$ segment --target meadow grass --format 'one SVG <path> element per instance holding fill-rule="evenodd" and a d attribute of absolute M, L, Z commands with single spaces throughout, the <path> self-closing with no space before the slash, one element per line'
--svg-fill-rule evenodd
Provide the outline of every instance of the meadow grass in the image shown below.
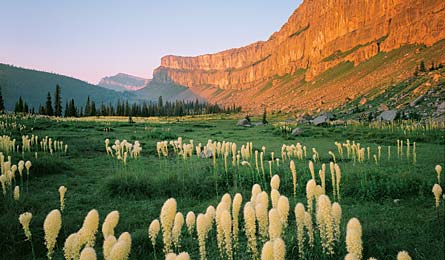
<path fill-rule="evenodd" d="M 159 159 L 156 150 L 156 142 L 182 137 L 185 142 L 193 138 L 195 146 L 199 143 L 206 144 L 208 139 L 215 141 L 229 140 L 240 144 L 253 141 L 253 150 L 260 150 L 263 145 L 268 149 L 264 160 L 269 160 L 271 150 L 279 157 L 282 144 L 295 144 L 299 142 L 308 147 L 308 157 L 302 161 L 295 160 L 298 177 L 297 197 L 293 197 L 292 179 L 287 161 L 272 170 L 282 178 L 280 192 L 289 197 L 292 212 L 297 202 L 306 202 L 305 186 L 310 177 L 307 163 L 311 156 L 310 149 L 315 146 L 320 153 L 320 162 L 314 164 L 317 172 L 322 162 L 329 164 L 328 150 L 336 152 L 335 141 L 355 140 L 365 147 L 369 146 L 375 152 L 378 145 L 382 146 L 382 157 L 378 165 L 372 160 L 359 163 L 347 158 L 337 158 L 342 169 L 341 204 L 343 211 L 343 230 L 348 219 L 356 216 L 363 226 L 364 260 L 372 256 L 378 259 L 394 259 L 398 251 L 407 250 L 414 259 L 444 259 L 444 210 L 443 203 L 437 214 L 431 189 L 436 180 L 434 169 L 436 164 L 444 165 L 445 151 L 445 142 L 443 129 L 432 131 L 407 132 L 388 129 L 374 129 L 364 126 L 331 127 L 319 128 L 304 126 L 304 133 L 301 137 L 281 136 L 272 125 L 252 128 L 235 127 L 236 120 L 219 116 L 173 120 L 149 119 L 130 124 L 122 120 L 77 121 L 40 119 L 19 121 L 29 130 L 25 133 L 56 138 L 69 145 L 69 153 L 54 156 L 43 154 L 33 162 L 28 192 L 23 192 L 19 202 L 0 198 L 0 259 L 32 259 L 31 248 L 18 221 L 18 216 L 25 211 L 32 212 L 33 218 L 30 227 L 37 258 L 46 259 L 46 250 L 43 240 L 43 221 L 49 211 L 59 208 L 58 189 L 62 184 L 68 188 L 65 198 L 65 209 L 62 215 L 62 226 L 53 259 L 63 259 L 63 243 L 66 237 L 80 228 L 86 214 L 92 209 L 98 209 L 101 224 L 110 211 L 119 210 L 120 220 L 116 230 L 117 234 L 127 231 L 131 233 L 133 241 L 130 259 L 153 259 L 153 248 L 147 234 L 147 228 L 152 220 L 159 217 L 161 207 L 165 200 L 173 196 L 178 201 L 178 210 L 185 214 L 189 211 L 204 212 L 208 205 L 216 206 L 224 193 L 228 192 L 233 195 L 238 192 L 245 198 L 250 198 L 250 190 L 255 181 L 249 178 L 250 169 L 246 167 L 230 168 L 228 175 L 219 160 L 216 170 L 211 159 L 190 158 L 186 160 L 172 156 Z M 141 158 L 129 161 L 126 166 L 105 154 L 104 143 L 105 138 L 140 142 L 143 148 Z M 297 249 L 295 219 L 291 212 L 285 236 L 288 259 L 296 259 Z M 397 159 L 396 139 L 407 140 L 417 143 L 417 163 L 405 158 Z M 199 258 L 197 242 L 184 231 L 182 235 L 181 249 L 188 252 L 194 260 Z M 245 236 L 240 234 L 240 249 L 236 259 L 248 259 Z M 219 259 L 216 241 L 210 240 L 207 247 L 209 259 Z M 336 255 L 333 259 L 346 255 L 344 243 L 335 246 Z M 99 231 L 96 240 L 96 252 L 102 257 L 102 235 Z M 157 238 L 156 259 L 163 259 L 161 238 Z M 387 160 L 386 149 L 388 145 L 392 146 L 392 160 Z M 326 180 L 327 194 L 332 194 L 330 179 L 327 174 Z M 269 192 L 269 178 L 267 173 L 262 188 Z M 8 132 L 18 139 L 24 132 L 18 131 Z M 33 159 L 34 153 L 24 153 L 24 159 Z M 212 229 L 208 237 L 216 237 Z M 21 152 L 12 161 L 21 159 Z M 317 258 L 318 253 L 307 257 Z M 241 217 L 240 227 L 244 227 Z"/>

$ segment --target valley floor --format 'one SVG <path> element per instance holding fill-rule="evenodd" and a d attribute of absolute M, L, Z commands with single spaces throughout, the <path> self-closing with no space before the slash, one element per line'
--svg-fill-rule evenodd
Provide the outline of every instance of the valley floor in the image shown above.
<path fill-rule="evenodd" d="M 234 116 L 218 116 L 209 117 L 140 120 L 131 125 L 123 119 L 114 120 L 105 118 L 97 121 L 77 120 L 51 120 L 43 118 L 13 119 L 27 128 L 22 130 L 7 128 L 0 129 L 2 134 L 13 136 L 21 146 L 21 136 L 35 134 L 42 140 L 46 136 L 69 145 L 67 152 L 46 153 L 37 149 L 37 159 L 34 151 L 22 153 L 10 153 L 14 165 L 22 159 L 32 161 L 29 179 L 22 186 L 22 193 L 18 201 L 14 201 L 10 193 L 4 198 L 0 198 L 0 259 L 32 259 L 31 248 L 18 221 L 18 216 L 25 211 L 31 212 L 33 216 L 30 229 L 37 259 L 46 259 L 43 224 L 46 214 L 60 206 L 58 188 L 62 185 L 66 186 L 65 208 L 62 214 L 62 228 L 58 237 L 53 259 L 64 259 L 63 252 L 64 242 L 67 237 L 81 228 L 84 218 L 91 209 L 97 209 L 100 216 L 100 226 L 108 212 L 118 210 L 120 214 L 119 223 L 116 228 L 116 236 L 125 231 L 130 232 L 132 238 L 131 259 L 164 259 L 162 252 L 162 235 L 158 237 L 155 254 L 147 232 L 148 227 L 153 219 L 158 218 L 164 201 L 172 197 L 176 199 L 179 211 L 186 215 L 188 211 L 204 213 L 209 205 L 216 207 L 224 193 L 242 193 L 245 203 L 250 199 L 253 181 L 248 177 L 251 171 L 248 167 L 231 167 L 231 160 L 226 174 L 223 159 L 218 159 L 216 168 L 212 160 L 193 157 L 186 160 L 170 154 L 169 158 L 158 158 L 156 143 L 162 140 L 176 140 L 180 136 L 185 144 L 192 138 L 194 145 L 206 145 L 208 140 L 237 142 L 239 148 L 248 142 L 253 142 L 253 150 L 261 151 L 263 145 L 267 150 L 265 157 L 266 179 L 261 185 L 265 191 L 269 191 L 269 169 L 270 151 L 281 159 L 281 146 L 300 143 L 307 147 L 307 155 L 303 160 L 293 159 L 296 165 L 298 180 L 295 197 L 292 191 L 292 178 L 288 160 L 273 164 L 273 174 L 278 174 L 281 178 L 280 192 L 289 198 L 290 206 L 289 223 L 284 235 L 286 244 L 287 259 L 298 259 L 294 208 L 297 202 L 307 204 L 305 186 L 311 175 L 307 164 L 312 157 L 312 147 L 317 149 L 320 159 L 314 163 L 317 174 L 323 162 L 328 166 L 332 158 L 328 151 L 334 152 L 342 172 L 341 197 L 340 203 L 343 209 L 341 242 L 335 245 L 335 255 L 331 257 L 321 257 L 319 251 L 306 254 L 309 259 L 343 259 L 346 254 L 344 239 L 347 221 L 354 216 L 360 220 L 363 230 L 363 258 L 395 259 L 398 251 L 406 250 L 415 259 L 444 259 L 444 200 L 440 198 L 440 207 L 436 209 L 432 187 L 437 181 L 435 166 L 439 164 L 445 166 L 445 141 L 443 129 L 430 130 L 420 129 L 410 131 L 396 127 L 377 129 L 361 126 L 314 127 L 302 126 L 303 134 L 295 137 L 279 128 L 290 126 L 277 119 L 267 125 L 249 128 L 237 127 Z M 107 155 L 103 141 L 108 138 L 113 145 L 115 140 L 139 141 L 142 147 L 142 153 L 139 159 L 128 158 L 126 165 Z M 361 162 L 339 155 L 334 142 L 346 143 L 346 140 L 355 141 L 365 148 L 370 147 L 370 157 Z M 183 230 L 180 251 L 187 251 L 193 259 L 199 259 L 198 241 Z M 243 221 L 240 216 L 240 243 L 234 259 L 251 259 L 247 249 Z M 406 147 L 401 156 L 397 155 L 397 139 L 416 143 L 416 158 L 406 155 Z M 213 231 L 209 235 L 207 248 L 208 260 L 220 259 Z M 95 248 L 99 259 L 103 259 L 102 254 L 103 237 L 99 227 Z M 330 178 L 327 173 L 326 194 L 334 201 Z M 381 145 L 381 159 L 376 163 L 372 156 L 376 153 Z M 445 177 L 442 172 L 441 186 L 445 188 Z M 391 157 L 388 159 L 387 146 L 391 146 Z M 254 159 L 251 163 L 255 172 Z"/>

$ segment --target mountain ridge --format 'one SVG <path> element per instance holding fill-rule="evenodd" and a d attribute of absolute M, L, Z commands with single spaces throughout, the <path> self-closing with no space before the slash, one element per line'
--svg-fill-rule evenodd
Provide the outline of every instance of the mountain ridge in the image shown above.
<path fill-rule="evenodd" d="M 416 0 L 412 1 L 392 0 L 382 0 L 362 2 L 356 1 L 324 0 L 305 0 L 294 12 L 278 32 L 273 33 L 267 41 L 259 41 L 243 47 L 235 48 L 212 54 L 206 54 L 194 57 L 185 57 L 168 55 L 161 58 L 161 64 L 153 73 L 153 80 L 166 84 L 172 83 L 188 87 L 197 91 L 205 87 L 213 87 L 217 93 L 222 89 L 224 93 L 238 100 L 253 88 L 260 88 L 276 78 L 292 75 L 303 69 L 303 81 L 313 82 L 317 77 L 343 63 L 351 62 L 355 66 L 367 61 L 381 53 L 387 53 L 408 45 L 431 46 L 445 38 L 445 2 L 438 0 Z M 253 99 L 248 101 L 241 101 L 244 108 L 251 109 L 258 103 L 271 104 L 265 100 Z M 205 95 L 210 101 L 231 102 L 226 98 L 222 98 L 212 92 Z M 436 59 L 441 60 L 443 56 L 439 54 Z"/>
<path fill-rule="evenodd" d="M 6 109 L 12 111 L 17 100 L 21 97 L 32 108 L 38 109 L 39 105 L 44 105 L 48 90 L 53 97 L 56 85 L 60 85 L 61 89 L 62 103 L 64 107 L 66 101 L 73 99 L 79 107 L 84 105 L 88 96 L 98 104 L 103 103 L 115 103 L 120 98 L 133 100 L 132 94 L 127 94 L 123 95 L 115 91 L 105 89 L 75 78 L 58 74 L 19 67 L 0 63 L 0 85 Z"/>
<path fill-rule="evenodd" d="M 108 76 L 101 79 L 97 85 L 101 87 L 109 89 L 120 92 L 129 91 L 137 91 L 147 86 L 151 80 L 144 78 L 124 73 L 119 73 L 113 76 Z"/>

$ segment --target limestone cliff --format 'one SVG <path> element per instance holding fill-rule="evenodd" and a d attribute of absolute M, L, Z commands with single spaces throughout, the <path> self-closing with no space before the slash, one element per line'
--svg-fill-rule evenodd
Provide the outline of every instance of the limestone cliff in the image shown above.
<path fill-rule="evenodd" d="M 429 47 L 445 37 L 445 1 L 441 0 L 314 0 L 305 0 L 295 11 L 284 26 L 266 41 L 257 42 L 241 48 L 227 50 L 222 52 L 193 57 L 166 56 L 162 58 L 160 67 L 155 70 L 153 79 L 159 82 L 169 82 L 193 88 L 200 88 L 210 86 L 225 90 L 243 90 L 252 88 L 270 80 L 300 71 L 304 71 L 304 80 L 311 81 L 318 75 L 344 62 L 351 62 L 356 65 L 371 58 L 381 52 L 387 52 L 409 44 L 423 44 Z"/>

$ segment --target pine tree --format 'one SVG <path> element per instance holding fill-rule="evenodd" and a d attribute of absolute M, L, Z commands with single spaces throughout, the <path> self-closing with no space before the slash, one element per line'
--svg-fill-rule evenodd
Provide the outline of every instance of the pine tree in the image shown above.
<path fill-rule="evenodd" d="M 430 71 L 434 71 L 436 68 L 434 63 L 433 61 L 429 70 Z"/>
<path fill-rule="evenodd" d="M 154 102 L 150 100 L 149 102 L 148 115 L 149 116 L 155 116 L 156 114 L 155 107 L 153 103 Z"/>
<path fill-rule="evenodd" d="M 135 103 L 133 103 L 131 107 L 131 110 L 130 115 L 135 116 L 139 115 L 138 114 L 138 105 Z"/>
<path fill-rule="evenodd" d="M 264 107 L 263 115 L 262 119 L 262 123 L 265 124 L 267 124 L 268 123 L 267 118 L 267 114 L 266 107 Z"/>
<path fill-rule="evenodd" d="M 424 61 L 421 61 L 419 70 L 422 72 L 426 72 L 426 69 Z"/>
<path fill-rule="evenodd" d="M 62 106 L 61 93 L 61 89 L 59 85 L 57 83 L 54 96 L 54 110 L 55 108 L 54 115 L 57 117 L 61 117 L 62 115 Z"/>
<path fill-rule="evenodd" d="M 77 117 L 78 116 L 77 109 L 75 105 L 74 99 L 71 99 L 69 106 L 70 116 L 75 117 Z"/>
<path fill-rule="evenodd" d="M 164 108 L 163 110 L 164 105 L 163 104 L 163 100 L 162 96 L 159 96 L 158 101 L 157 107 L 158 115 L 160 116 L 164 115 L 163 112 Z"/>
<path fill-rule="evenodd" d="M 87 116 L 96 116 L 96 105 L 94 101 L 92 102 L 91 103 L 91 110 L 89 115 L 84 115 Z"/>
<path fill-rule="evenodd" d="M 5 110 L 3 96 L 2 97 L 2 93 L 1 89 L 2 90 L 0 86 L 0 111 L 0 112 Z"/>
<path fill-rule="evenodd" d="M 19 113 L 24 112 L 24 106 L 22 97 L 19 97 L 19 100 L 16 102 L 14 111 L 15 113 Z"/>
<path fill-rule="evenodd" d="M 199 114 L 200 110 L 199 112 L 199 100 L 197 99 L 195 100 L 194 109 L 194 114 Z"/>
<path fill-rule="evenodd" d="M 39 107 L 38 114 L 43 115 L 46 113 L 45 110 L 45 108 L 41 105 L 39 105 Z"/>
<path fill-rule="evenodd" d="M 141 112 L 143 117 L 145 117 L 149 116 L 149 111 L 146 101 L 143 101 L 142 110 Z"/>
<path fill-rule="evenodd" d="M 115 115 L 115 110 L 112 104 L 111 105 L 111 101 L 109 104 L 108 111 L 108 115 L 113 116 Z"/>
<path fill-rule="evenodd" d="M 25 101 L 24 103 L 22 112 L 27 113 L 29 113 L 29 107 L 27 103 Z"/>
<path fill-rule="evenodd" d="M 92 111 L 91 112 L 92 108 L 91 110 L 91 103 L 90 98 L 88 95 L 85 107 L 85 116 L 90 116 Z"/>
<path fill-rule="evenodd" d="M 126 116 L 130 115 L 130 108 L 128 100 L 126 100 L 125 105 L 124 112 L 124 116 Z"/>
<path fill-rule="evenodd" d="M 54 111 L 52 105 L 51 97 L 50 92 L 48 92 L 47 97 L 45 109 L 45 114 L 49 116 L 53 116 L 54 115 Z"/>
<path fill-rule="evenodd" d="M 69 113 L 69 108 L 68 101 L 66 101 L 64 115 L 64 117 L 69 117 L 70 116 Z"/>
<path fill-rule="evenodd" d="M 107 116 L 108 114 L 108 110 L 105 104 L 103 102 L 101 103 L 100 114 L 102 116 Z"/>

